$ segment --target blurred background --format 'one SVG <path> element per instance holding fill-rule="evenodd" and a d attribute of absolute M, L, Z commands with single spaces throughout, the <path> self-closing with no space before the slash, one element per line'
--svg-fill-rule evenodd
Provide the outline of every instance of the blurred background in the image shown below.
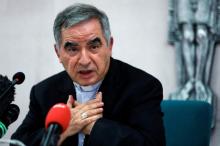
<path fill-rule="evenodd" d="M 50 76 L 63 70 L 62 66 L 59 62 L 57 58 L 53 47 L 54 43 L 53 32 L 53 22 L 58 12 L 73 3 L 79 2 L 92 4 L 105 11 L 109 17 L 112 33 L 114 39 L 113 52 L 113 57 L 119 59 L 144 70 L 158 78 L 162 83 L 164 90 L 164 98 L 166 99 L 170 93 L 176 90 L 175 48 L 167 43 L 168 23 L 168 0 L 122 0 L 118 1 L 106 0 L 22 0 L 0 0 L 0 74 L 7 75 L 10 80 L 15 72 L 21 71 L 25 73 L 26 78 L 23 84 L 16 87 L 15 103 L 19 106 L 21 111 L 18 120 L 9 126 L 9 130 L 3 138 L 9 139 L 11 135 L 21 123 L 25 116 L 28 110 L 30 89 L 33 85 Z M 218 105 L 220 105 L 220 55 L 220 46 L 217 46 L 215 54 L 211 80 L 211 86 L 214 92 L 217 97 Z M 212 131 L 211 146 L 220 146 L 220 132 L 220 106 L 218 106 L 215 130 Z"/>

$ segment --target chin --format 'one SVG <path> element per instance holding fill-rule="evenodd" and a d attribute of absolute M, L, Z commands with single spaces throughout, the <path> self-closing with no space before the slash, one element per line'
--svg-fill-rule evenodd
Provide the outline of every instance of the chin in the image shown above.
<path fill-rule="evenodd" d="M 82 86 L 87 86 L 96 84 L 98 81 L 81 81 L 78 83 Z"/>

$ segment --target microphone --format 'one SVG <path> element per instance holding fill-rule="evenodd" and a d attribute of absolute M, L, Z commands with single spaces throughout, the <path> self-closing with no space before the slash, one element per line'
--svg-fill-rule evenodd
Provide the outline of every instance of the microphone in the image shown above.
<path fill-rule="evenodd" d="M 13 80 L 10 84 L 8 88 L 6 88 L 4 92 L 1 94 L 0 99 L 4 97 L 10 90 L 10 89 L 14 87 L 15 84 L 19 84 L 23 83 L 23 82 L 25 78 L 25 77 L 24 73 L 20 72 L 17 72 L 15 75 L 14 73 Z M 7 82 L 10 80 L 6 79 L 5 79 L 6 83 Z"/>
<path fill-rule="evenodd" d="M 8 76 L 4 76 L 0 75 L 0 118 L 4 112 L 9 104 L 14 100 L 15 88 L 13 86 L 11 87 L 12 83 L 7 77 Z M 11 89 L 9 93 L 9 86 Z"/>
<path fill-rule="evenodd" d="M 5 76 L 0 75 L 0 138 L 6 133 L 7 129 L 7 127 L 17 119 L 20 111 L 17 105 L 13 104 L 10 103 L 15 100 L 14 99 L 15 89 L 14 85 L 16 84 L 20 84 L 24 81 L 25 77 L 24 73 L 20 72 L 17 72 L 13 77 L 13 81 L 11 81 Z"/>
<path fill-rule="evenodd" d="M 14 74 L 12 83 L 13 82 L 15 84 L 19 84 L 23 83 L 23 82 L 25 78 L 25 76 L 23 72 L 16 72 L 18 73 Z"/>
<path fill-rule="evenodd" d="M 20 112 L 20 110 L 18 106 L 14 104 L 11 104 L 7 107 L 6 111 L 1 118 L 0 125 L 0 138 L 5 135 L 6 132 L 9 125 L 15 121 L 16 121 Z"/>
<path fill-rule="evenodd" d="M 58 142 L 60 134 L 66 130 L 69 124 L 71 117 L 71 113 L 69 107 L 67 107 L 67 105 L 63 103 L 57 103 L 59 104 L 55 104 L 49 111 L 46 117 L 45 124 L 46 132 L 43 137 L 41 141 L 41 142 L 40 146 L 56 146 Z"/>

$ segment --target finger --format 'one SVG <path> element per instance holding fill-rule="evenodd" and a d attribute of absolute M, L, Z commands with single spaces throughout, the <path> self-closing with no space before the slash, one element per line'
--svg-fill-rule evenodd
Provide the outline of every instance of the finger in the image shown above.
<path fill-rule="evenodd" d="M 83 119 L 82 122 L 83 125 L 86 125 L 92 122 L 96 121 L 104 116 L 101 114 L 97 114 L 99 115 L 96 115 Z"/>
<path fill-rule="evenodd" d="M 72 95 L 69 95 L 67 102 L 68 103 L 66 103 L 69 108 L 72 108 L 72 104 L 73 105 L 75 101 Z"/>
<path fill-rule="evenodd" d="M 79 115 L 78 113 L 78 118 L 76 119 L 82 120 L 87 119 L 87 118 L 99 115 L 102 115 L 103 113 L 103 108 L 97 108 L 99 109 L 95 109 L 80 113 Z"/>
<path fill-rule="evenodd" d="M 75 100 L 74 105 L 75 107 L 80 105 L 80 103 L 76 101 Z"/>
<path fill-rule="evenodd" d="M 92 99 L 86 102 L 85 104 L 91 104 L 96 102 L 100 102 L 100 99 L 96 98 L 95 98 L 93 99 Z"/>
<path fill-rule="evenodd" d="M 96 95 L 96 98 L 93 99 L 86 102 L 86 104 L 92 104 L 98 102 L 102 102 L 102 92 L 98 92 Z"/>
<path fill-rule="evenodd" d="M 100 107 L 104 105 L 104 103 L 98 99 L 96 98 L 94 99 L 93 99 L 81 104 L 75 101 L 76 108 L 79 110 L 83 109 L 84 110 L 88 110 L 94 108 Z"/>
<path fill-rule="evenodd" d="M 102 101 L 102 92 L 98 92 L 96 96 L 96 100 L 97 99 L 101 101 Z"/>
<path fill-rule="evenodd" d="M 88 103 L 84 104 L 77 110 L 82 111 L 84 112 L 87 111 L 94 109 L 101 108 L 104 106 L 104 103 L 101 101 L 93 103 Z"/>
<path fill-rule="evenodd" d="M 80 114 L 89 110 L 100 108 L 102 108 L 104 104 L 100 99 L 100 96 L 99 99 L 97 98 L 91 100 L 81 104 L 76 101 L 75 102 L 74 104 L 75 108 L 73 108 L 77 111 L 78 111 L 77 115 L 81 115 Z M 102 94 L 98 93 L 100 94 L 99 96 Z"/>
<path fill-rule="evenodd" d="M 103 108 L 96 108 L 98 109 L 93 109 L 86 112 L 88 117 L 94 116 L 100 114 L 104 113 L 103 112 Z"/>

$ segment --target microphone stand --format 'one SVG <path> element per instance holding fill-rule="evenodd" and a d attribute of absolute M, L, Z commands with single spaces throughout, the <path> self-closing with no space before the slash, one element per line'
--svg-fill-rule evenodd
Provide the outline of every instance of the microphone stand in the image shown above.
<path fill-rule="evenodd" d="M 60 135 L 61 131 L 62 133 L 61 128 L 58 124 L 51 124 L 48 128 L 46 133 L 45 133 L 41 142 L 40 146 L 57 146 L 58 141 L 60 137 Z"/>

